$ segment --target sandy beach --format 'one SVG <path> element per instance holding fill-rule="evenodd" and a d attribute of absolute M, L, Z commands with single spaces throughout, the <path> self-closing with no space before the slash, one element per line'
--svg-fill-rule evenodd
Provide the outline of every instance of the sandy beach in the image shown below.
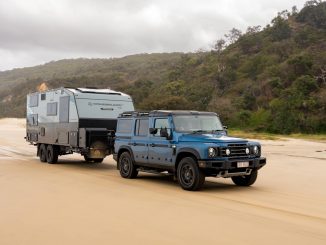
<path fill-rule="evenodd" d="M 0 119 L 0 245 L 97 244 L 266 244 L 326 244 L 326 143 L 294 139 L 271 141 L 260 141 L 263 146 L 263 155 L 267 157 L 267 165 L 260 170 L 257 182 L 251 187 L 239 187 L 234 185 L 230 179 L 207 178 L 203 189 L 198 192 L 186 192 L 170 176 L 141 173 L 137 179 L 130 180 L 121 178 L 116 168 L 116 164 L 112 157 L 107 157 L 102 164 L 85 163 L 80 155 L 70 155 L 59 158 L 58 164 L 41 163 L 36 156 L 36 147 L 28 144 L 24 139 L 25 134 L 24 119 Z"/>

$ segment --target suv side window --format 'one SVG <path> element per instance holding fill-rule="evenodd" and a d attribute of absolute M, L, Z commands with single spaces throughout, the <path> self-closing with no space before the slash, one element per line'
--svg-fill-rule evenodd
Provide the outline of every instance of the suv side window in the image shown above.
<path fill-rule="evenodd" d="M 154 124 L 154 128 L 158 129 L 157 130 L 157 133 L 152 136 L 161 137 L 161 129 L 170 129 L 170 127 L 169 123 L 168 118 L 157 118 L 156 120 L 155 118 Z"/>
<path fill-rule="evenodd" d="M 137 119 L 136 121 L 135 136 L 147 136 L 149 131 L 149 120 L 147 119 Z"/>
<path fill-rule="evenodd" d="M 132 120 L 130 119 L 119 119 L 117 132 L 120 133 L 131 133 L 132 131 Z"/>

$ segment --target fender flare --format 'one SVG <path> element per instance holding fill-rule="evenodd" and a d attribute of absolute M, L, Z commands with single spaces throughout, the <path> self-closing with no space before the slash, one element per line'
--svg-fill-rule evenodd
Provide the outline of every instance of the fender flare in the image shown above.
<path fill-rule="evenodd" d="M 192 148 L 186 147 L 184 148 L 182 148 L 178 150 L 176 155 L 176 159 L 178 159 L 179 154 L 184 153 L 190 153 L 194 155 L 198 160 L 201 158 L 199 152 L 196 150 Z"/>
<path fill-rule="evenodd" d="M 131 148 L 132 147 L 126 146 L 121 146 L 118 151 L 117 158 L 117 168 L 119 168 L 119 158 L 121 154 L 121 151 L 128 151 L 130 154 L 133 162 L 135 162 L 133 152 Z"/>

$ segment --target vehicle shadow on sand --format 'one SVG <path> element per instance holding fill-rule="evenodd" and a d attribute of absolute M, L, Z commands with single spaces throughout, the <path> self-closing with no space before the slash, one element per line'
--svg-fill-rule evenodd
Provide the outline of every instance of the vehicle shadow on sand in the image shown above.
<path fill-rule="evenodd" d="M 237 191 L 244 190 L 247 188 L 240 187 L 233 184 L 231 180 L 230 179 L 230 183 L 226 183 L 216 182 L 209 179 L 206 179 L 205 183 L 199 191 L 202 192 L 222 192 Z M 150 182 L 154 183 L 157 184 L 166 185 L 172 187 L 180 188 L 181 189 L 177 180 L 174 180 L 173 176 L 169 175 L 163 175 L 165 174 L 157 175 L 153 174 L 141 173 L 135 180 L 139 179 L 144 180 L 149 182 L 148 184 L 152 184 Z"/>
<path fill-rule="evenodd" d="M 88 169 L 101 171 L 104 170 L 112 170 L 116 169 L 116 166 L 110 164 L 104 163 L 99 163 L 87 162 L 82 160 L 74 159 L 59 159 L 57 163 L 53 164 L 56 165 L 61 166 L 78 169 Z"/>
<path fill-rule="evenodd" d="M 83 160 L 75 159 L 60 159 L 55 165 L 62 167 L 73 169 L 101 172 L 114 171 L 119 174 L 115 164 L 103 162 L 104 163 L 90 163 Z M 132 180 L 133 181 L 142 180 L 150 185 L 153 184 L 171 187 L 182 190 L 177 180 L 175 180 L 173 175 L 163 174 L 155 174 L 143 172 L 140 172 L 136 179 Z M 210 178 L 206 178 L 205 183 L 199 191 L 208 193 L 212 192 L 216 192 L 245 191 L 248 187 L 242 187 L 234 185 L 230 178 L 229 183 L 222 182 L 218 182 L 218 179 Z M 249 189 L 253 188 L 254 187 L 249 187 Z"/>
<path fill-rule="evenodd" d="M 206 180 L 201 190 L 201 191 L 208 192 L 217 192 L 215 191 L 221 192 L 225 192 L 234 191 L 238 192 L 239 191 L 243 191 L 247 189 L 249 187 L 244 187 L 236 186 L 231 180 L 230 178 L 229 183 L 216 182 L 208 179 L 209 180 Z"/>

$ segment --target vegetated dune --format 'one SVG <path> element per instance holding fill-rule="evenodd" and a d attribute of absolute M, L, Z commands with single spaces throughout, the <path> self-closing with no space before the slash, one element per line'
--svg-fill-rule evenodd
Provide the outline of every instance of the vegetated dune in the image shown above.
<path fill-rule="evenodd" d="M 300 11 L 281 12 L 266 26 L 250 26 L 244 34 L 233 28 L 226 36 L 227 40 L 217 40 L 212 50 L 186 53 L 139 54 L 115 59 L 80 59 L 60 60 L 39 66 L 0 72 L 0 117 L 21 117 L 25 116 L 26 94 L 46 87 L 55 88 L 63 86 L 74 87 L 82 87 L 86 86 L 115 89 L 131 95 L 137 108 L 142 110 L 163 109 L 184 109 L 216 111 L 221 117 L 223 122 L 232 127 L 283 134 L 300 132 L 309 133 L 326 133 L 326 63 L 325 59 L 326 55 L 326 2 L 308 1 Z"/>
<path fill-rule="evenodd" d="M 48 244 L 241 244 L 326 244 L 326 234 L 326 144 L 295 139 L 268 141 L 261 141 L 263 145 L 263 154 L 268 158 L 268 163 L 260 172 L 257 182 L 252 187 L 246 188 L 237 187 L 228 179 L 208 178 L 202 190 L 198 192 L 183 191 L 171 177 L 141 173 L 137 179 L 129 180 L 121 178 L 116 168 L 116 164 L 111 157 L 106 158 L 103 164 L 86 164 L 79 155 L 70 155 L 59 158 L 59 164 L 41 163 L 35 156 L 36 148 L 25 141 L 24 119 L 1 119 L 0 127 L 0 244 Z"/>

